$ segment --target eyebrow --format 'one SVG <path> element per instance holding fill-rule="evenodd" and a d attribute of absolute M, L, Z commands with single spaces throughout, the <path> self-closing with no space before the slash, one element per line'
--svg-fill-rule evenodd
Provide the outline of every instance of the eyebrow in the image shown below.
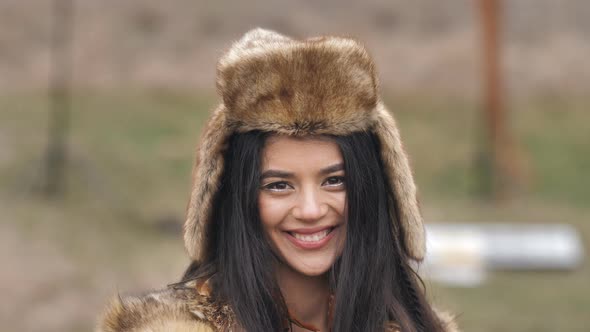
<path fill-rule="evenodd" d="M 341 163 L 339 163 L 325 167 L 320 170 L 320 174 L 325 175 L 339 171 L 344 170 L 344 165 L 341 161 Z"/>
<path fill-rule="evenodd" d="M 268 178 L 274 177 L 283 178 L 293 178 L 295 173 L 285 171 L 277 170 L 270 169 L 263 172 L 260 178 L 262 180 Z M 325 167 L 320 170 L 320 174 L 325 175 L 339 171 L 344 169 L 344 163 L 339 163 Z"/>
<path fill-rule="evenodd" d="M 262 180 L 268 178 L 274 177 L 283 178 L 291 178 L 295 175 L 293 173 L 284 171 L 269 169 L 271 170 L 264 171 L 261 176 L 260 179 Z"/>

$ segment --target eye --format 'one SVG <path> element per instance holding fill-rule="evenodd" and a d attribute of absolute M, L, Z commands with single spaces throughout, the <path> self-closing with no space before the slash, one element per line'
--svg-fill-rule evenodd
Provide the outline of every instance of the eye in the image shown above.
<path fill-rule="evenodd" d="M 292 188 L 287 182 L 283 181 L 279 181 L 277 182 L 273 182 L 265 185 L 264 184 L 262 188 L 265 190 L 273 191 L 278 192 L 288 190 Z"/>
<path fill-rule="evenodd" d="M 343 186 L 345 182 L 345 180 L 344 176 L 333 176 L 326 179 L 323 184 L 324 185 L 332 187 L 336 187 Z"/>

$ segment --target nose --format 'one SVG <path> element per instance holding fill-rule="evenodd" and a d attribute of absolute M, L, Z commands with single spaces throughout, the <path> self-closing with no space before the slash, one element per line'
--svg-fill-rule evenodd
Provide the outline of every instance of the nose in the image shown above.
<path fill-rule="evenodd" d="M 321 218 L 327 214 L 328 210 L 327 204 L 321 201 L 321 194 L 317 192 L 317 190 L 309 188 L 311 189 L 302 190 L 298 195 L 296 204 L 293 208 L 292 213 L 295 218 L 300 220 L 307 221 L 315 221 Z"/>

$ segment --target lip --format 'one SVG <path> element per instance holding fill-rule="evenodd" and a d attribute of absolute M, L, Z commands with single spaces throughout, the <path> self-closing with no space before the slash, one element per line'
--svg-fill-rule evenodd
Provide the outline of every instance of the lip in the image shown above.
<path fill-rule="evenodd" d="M 304 228 L 292 229 L 286 231 L 300 234 L 311 234 L 319 232 L 328 229 L 336 228 L 338 226 L 336 225 L 331 225 L 329 226 L 320 226 L 308 228 Z"/>
<path fill-rule="evenodd" d="M 308 228 L 289 231 L 283 232 L 289 241 L 299 248 L 308 250 L 317 249 L 324 247 L 334 236 L 336 231 L 338 231 L 338 226 L 324 226 L 322 227 Z M 299 240 L 288 232 L 294 232 L 301 234 L 311 234 L 319 232 L 326 229 L 332 229 L 332 231 L 319 241 L 312 242 Z"/>

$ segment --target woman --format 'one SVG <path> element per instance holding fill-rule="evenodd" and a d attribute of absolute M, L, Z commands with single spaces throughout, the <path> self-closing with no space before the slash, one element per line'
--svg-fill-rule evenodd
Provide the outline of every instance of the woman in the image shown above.
<path fill-rule="evenodd" d="M 424 258 L 424 231 L 416 197 L 416 190 L 395 122 L 378 97 L 375 66 L 364 47 L 354 40 L 334 37 L 323 37 L 297 41 L 270 31 L 256 29 L 246 34 L 219 60 L 217 85 L 223 100 L 210 119 L 201 139 L 193 172 L 193 184 L 184 231 L 185 246 L 193 261 L 181 281 L 162 291 L 116 299 L 108 308 L 101 326 L 102 331 L 452 331 L 456 328 L 448 317 L 435 313 L 425 298 L 419 278 L 411 267 Z"/>

